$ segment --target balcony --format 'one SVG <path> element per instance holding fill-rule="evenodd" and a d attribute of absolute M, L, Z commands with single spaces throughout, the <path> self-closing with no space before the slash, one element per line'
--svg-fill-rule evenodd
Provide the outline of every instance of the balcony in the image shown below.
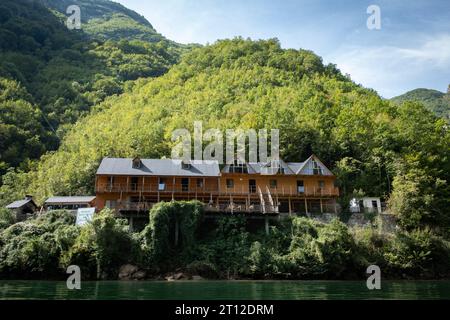
<path fill-rule="evenodd" d="M 299 187 L 300 188 L 292 187 L 288 187 L 280 186 L 282 187 L 269 188 L 272 197 L 278 196 L 279 197 L 287 197 L 291 196 L 296 197 L 302 196 L 309 197 L 339 197 L 339 189 L 336 187 L 327 188 L 323 188 Z M 247 187 L 245 186 L 236 187 L 231 188 L 227 188 L 220 191 L 221 195 L 241 195 L 256 194 L 256 186 Z M 260 188 L 266 191 L 268 186 L 264 186 Z"/>
<path fill-rule="evenodd" d="M 200 194 L 205 193 L 209 194 L 218 192 L 218 187 L 199 187 L 184 185 L 175 185 L 175 186 L 162 183 L 163 184 L 144 184 L 146 185 L 138 184 L 98 184 L 96 188 L 97 193 L 151 193 L 167 193 L 169 194 L 174 193 L 193 194 L 197 193 Z"/>
<path fill-rule="evenodd" d="M 211 187 L 205 186 L 201 187 L 182 185 L 152 184 L 145 185 L 123 184 L 98 184 L 96 190 L 97 193 L 137 193 L 170 194 L 183 194 L 188 195 L 203 194 L 223 196 L 238 196 L 257 195 L 257 186 L 247 186 L 243 185 L 239 186 L 234 186 L 230 188 L 225 187 L 220 190 L 216 187 Z M 269 188 L 271 195 L 281 197 L 339 197 L 339 189 L 335 187 L 328 188 L 310 187 L 282 187 Z M 266 190 L 266 186 L 262 186 L 261 189 Z"/>

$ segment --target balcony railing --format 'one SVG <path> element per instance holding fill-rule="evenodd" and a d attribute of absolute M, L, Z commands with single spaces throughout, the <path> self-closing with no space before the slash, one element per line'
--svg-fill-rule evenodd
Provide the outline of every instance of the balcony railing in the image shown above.
<path fill-rule="evenodd" d="M 256 194 L 256 186 L 235 186 L 231 188 L 225 187 L 219 190 L 218 187 L 212 187 L 206 186 L 200 187 L 183 185 L 151 184 L 146 185 L 124 184 L 98 184 L 96 190 L 100 193 L 152 193 L 171 194 L 175 193 L 182 194 L 209 194 L 227 196 Z M 269 188 L 270 192 L 273 197 L 280 196 L 306 196 L 310 197 L 313 196 L 320 197 L 339 196 L 339 189 L 335 187 L 328 188 L 312 187 L 290 187 L 280 186 L 282 187 Z M 264 186 L 262 189 L 267 190 Z"/>
<path fill-rule="evenodd" d="M 206 212 L 223 213 L 264 213 L 268 214 L 275 213 L 290 213 L 286 211 L 280 212 L 278 205 L 270 205 L 266 204 L 264 207 L 259 204 L 229 203 L 221 203 L 219 204 L 215 203 L 213 204 L 204 204 L 204 208 Z M 113 209 L 119 212 L 135 212 L 148 213 L 156 203 L 144 202 L 129 202 L 125 201 L 117 203 Z M 300 209 L 292 207 L 291 212 L 293 214 L 308 214 L 335 213 L 339 213 L 340 209 L 334 204 L 322 204 L 322 208 L 319 205 L 313 206 L 309 202 L 307 212 L 305 212 L 305 208 Z"/>
<path fill-rule="evenodd" d="M 268 187 L 268 191 L 269 190 L 272 197 L 281 196 L 316 196 L 320 197 L 331 196 L 339 196 L 339 189 L 336 187 L 327 188 L 313 187 L 294 187 L 290 186 L 286 187 L 284 186 L 272 188 Z M 223 189 L 219 192 L 223 195 L 238 195 L 253 194 L 257 191 L 250 187 L 251 188 L 244 186 L 240 187 L 227 188 Z M 260 188 L 266 191 L 266 185 Z"/>
<path fill-rule="evenodd" d="M 146 185 L 138 184 L 100 184 L 96 187 L 97 192 L 106 193 L 118 193 L 122 192 L 129 193 L 137 193 L 141 192 L 146 193 L 211 193 L 218 192 L 218 188 L 205 186 L 201 187 L 194 187 L 186 185 L 176 185 L 176 186 L 164 184 L 144 184 Z"/>

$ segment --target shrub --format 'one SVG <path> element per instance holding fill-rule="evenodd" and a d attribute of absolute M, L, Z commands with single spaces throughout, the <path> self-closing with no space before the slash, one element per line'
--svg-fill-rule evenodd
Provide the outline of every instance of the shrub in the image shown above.
<path fill-rule="evenodd" d="M 60 226 L 56 231 L 45 224 L 39 224 L 34 221 L 27 221 L 14 224 L 1 233 L 0 266 L 0 273 L 9 276 L 18 275 L 22 276 L 45 277 L 52 277 L 56 275 L 60 272 L 59 263 L 59 258 L 62 252 L 68 248 L 73 242 L 76 236 L 76 227 L 72 226 Z"/>
<path fill-rule="evenodd" d="M 116 277 L 120 266 L 135 260 L 136 248 L 137 245 L 128 229 L 128 226 L 124 220 L 116 219 L 112 211 L 108 210 L 104 210 L 96 215 L 91 223 L 83 227 L 73 246 L 69 249 L 66 255 L 62 259 L 62 263 L 66 266 L 72 264 L 78 265 L 81 269 L 87 273 L 87 277 L 93 277 L 95 269 L 97 277 L 107 278 L 105 277 Z"/>
<path fill-rule="evenodd" d="M 409 232 L 400 232 L 391 243 L 390 250 L 385 253 L 385 257 L 390 267 L 394 272 L 417 277 L 435 277 L 448 276 L 450 268 L 450 243 L 433 234 L 427 227 L 426 229 L 419 229 Z"/>
<path fill-rule="evenodd" d="M 5 208 L 0 208 L 0 230 L 6 229 L 6 228 L 15 223 L 15 217 L 11 210 L 9 210 Z"/>
<path fill-rule="evenodd" d="M 144 249 L 148 253 L 150 261 L 157 264 L 169 266 L 170 262 L 170 258 L 176 256 L 181 260 L 190 260 L 195 242 L 195 236 L 203 216 L 203 205 L 198 201 L 187 202 L 183 201 L 181 202 L 160 203 L 153 207 L 150 213 L 150 220 L 148 226 L 143 230 L 142 234 L 144 241 Z M 179 241 L 175 246 L 175 229 L 177 226 L 179 230 Z"/>

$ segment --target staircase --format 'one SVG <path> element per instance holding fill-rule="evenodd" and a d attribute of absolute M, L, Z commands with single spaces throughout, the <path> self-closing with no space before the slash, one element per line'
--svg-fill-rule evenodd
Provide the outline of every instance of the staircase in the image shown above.
<path fill-rule="evenodd" d="M 261 205 L 261 209 L 263 214 L 270 213 L 278 213 L 278 204 L 276 207 L 275 205 L 269 188 L 266 185 L 266 193 L 263 193 L 260 187 L 258 185 L 258 194 L 260 199 Z"/>
<path fill-rule="evenodd" d="M 264 196 L 260 187 L 258 185 L 257 189 L 260 200 L 261 206 L 261 210 L 264 215 L 266 212 L 266 204 Z"/>
<path fill-rule="evenodd" d="M 272 195 L 268 186 L 266 184 L 266 189 L 268 202 L 270 205 L 270 207 L 269 212 L 276 213 L 278 213 L 278 205 L 275 205 Z"/>

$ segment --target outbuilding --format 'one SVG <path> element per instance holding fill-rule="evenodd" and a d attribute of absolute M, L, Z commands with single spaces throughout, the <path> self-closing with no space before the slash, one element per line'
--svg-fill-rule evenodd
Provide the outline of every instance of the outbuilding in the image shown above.
<path fill-rule="evenodd" d="M 95 202 L 96 196 L 57 196 L 49 198 L 45 201 L 44 206 L 45 210 L 49 211 L 54 210 L 64 210 L 75 211 L 81 208 L 88 208 L 95 207 Z"/>
<path fill-rule="evenodd" d="M 21 221 L 25 220 L 29 216 L 33 215 L 34 214 L 38 211 L 38 207 L 34 201 L 32 196 L 30 195 L 26 195 L 24 199 L 12 202 L 12 203 L 6 206 L 6 208 L 14 212 L 16 216 L 16 221 Z"/>

